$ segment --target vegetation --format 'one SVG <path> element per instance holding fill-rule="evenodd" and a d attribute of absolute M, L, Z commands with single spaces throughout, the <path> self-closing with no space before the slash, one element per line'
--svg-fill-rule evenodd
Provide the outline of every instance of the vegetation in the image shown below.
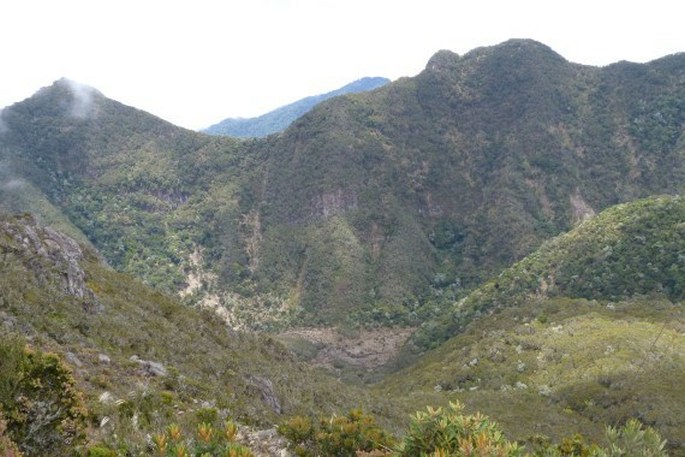
<path fill-rule="evenodd" d="M 33 214 L 0 217 L 0 448 L 6 455 L 122 454 L 237 454 L 253 448 L 248 428 L 280 426 L 301 454 L 440 455 L 460 453 L 558 455 L 681 454 L 685 429 L 683 300 L 685 292 L 685 218 L 683 145 L 685 59 L 679 54 L 645 64 L 620 63 L 603 68 L 576 66 L 537 42 L 515 40 L 462 55 L 439 51 L 419 76 L 399 80 L 376 91 L 332 99 L 317 106 L 281 134 L 245 142 L 187 131 L 62 80 L 4 111 L 0 147 L 0 210 Z M 289 325 L 338 326 L 339 333 L 375 326 L 418 328 L 387 376 L 371 387 L 347 384 L 301 361 L 270 335 L 236 329 L 276 331 Z M 225 423 L 236 424 L 235 437 L 226 435 Z M 387 371 L 359 377 L 379 380 Z"/>
<path fill-rule="evenodd" d="M 292 418 L 279 427 L 279 432 L 294 444 L 294 453 L 299 456 L 317 456 L 322 455 L 344 457 L 353 457 L 362 452 L 367 453 L 373 451 L 389 451 L 394 444 L 394 438 L 377 425 L 373 416 L 365 414 L 360 409 L 353 409 L 345 416 L 333 416 L 327 419 L 321 419 L 318 424 L 313 424 L 307 417 L 297 416 Z"/>
<path fill-rule="evenodd" d="M 372 405 L 386 424 L 396 427 L 401 415 L 393 404 L 358 387 L 348 386 L 298 361 L 279 343 L 268 335 L 252 335 L 230 331 L 213 312 L 189 307 L 101 264 L 93 253 L 54 231 L 36 225 L 31 216 L 0 217 L 0 320 L 5 327 L 30 337 L 36 350 L 59 352 L 74 369 L 74 385 L 83 395 L 90 435 L 112 449 L 145 449 L 147 435 L 159 433 L 172 423 L 178 423 L 185 436 L 193 436 L 198 423 L 192 419 L 201 413 L 203 423 L 231 418 L 245 424 L 265 426 L 285 414 L 331 413 L 357 405 Z M 20 356 L 16 345 L 0 361 L 3 366 L 0 376 L 7 376 L 6 397 L 0 400 L 12 440 L 24 448 L 14 430 L 30 419 L 35 428 L 42 410 L 48 415 L 58 392 L 70 397 L 73 391 L 70 379 L 55 355 Z M 63 432 L 80 438 L 83 417 L 70 414 L 64 416 Z M 12 392 L 34 389 L 38 400 L 18 400 Z M 51 381 L 40 378 L 40 385 L 33 382 L 45 373 Z M 49 422 L 49 431 L 58 426 Z"/>
<path fill-rule="evenodd" d="M 413 337 L 413 344 L 419 348 L 434 347 L 461 331 L 473 318 L 498 308 L 523 305 L 528 301 L 551 297 L 568 297 L 601 300 L 623 300 L 635 296 L 662 293 L 675 302 L 682 301 L 685 290 L 685 234 L 682 223 L 685 218 L 685 199 L 680 196 L 672 197 L 662 196 L 615 206 L 568 233 L 547 241 L 534 253 L 517 263 L 464 298 L 444 310 L 442 316 L 424 323 L 422 327 Z"/>
<path fill-rule="evenodd" d="M 0 141 L 2 177 L 13 185 L 1 186 L 3 204 L 13 211 L 31 211 L 90 242 L 116 268 L 166 292 L 184 291 L 188 303 L 219 303 L 233 317 L 232 325 L 265 330 L 304 321 L 319 325 L 417 325 L 537 248 L 545 239 L 567 230 L 584 218 L 614 204 L 656 194 L 680 194 L 685 178 L 682 150 L 683 94 L 679 83 L 685 71 L 681 54 L 646 64 L 615 64 L 602 69 L 571 64 L 545 46 L 528 40 L 512 40 L 493 47 L 476 49 L 462 56 L 445 51 L 437 52 L 420 75 L 391 83 L 375 91 L 335 98 L 319 105 L 278 136 L 241 142 L 183 130 L 91 91 L 89 110 L 74 115 L 75 94 L 63 80 L 2 112 L 7 129 Z"/>
<path fill-rule="evenodd" d="M 517 456 L 522 454 L 522 450 L 517 445 L 506 440 L 496 423 L 490 421 L 487 417 L 479 415 L 470 416 L 461 414 L 462 407 L 457 403 L 449 403 L 449 410 L 427 408 L 426 412 L 417 412 L 413 419 L 406 437 L 403 441 L 398 455 L 403 457 L 422 456 L 480 455 L 489 456 Z"/>
<path fill-rule="evenodd" d="M 163 457 L 188 457 L 192 456 L 203 457 L 250 457 L 254 455 L 249 448 L 236 442 L 238 428 L 235 423 L 229 421 L 221 428 L 217 428 L 210 423 L 202 422 L 197 425 L 195 432 L 192 436 L 187 436 L 177 424 L 170 424 L 164 430 L 152 435 L 150 439 L 151 443 L 144 449 L 134 449 L 121 446 L 115 449 L 103 444 L 92 445 L 87 452 L 88 457 L 100 457 L 138 454 Z"/>
<path fill-rule="evenodd" d="M 0 420 L 0 448 L 4 455 L 13 455 L 16 451 L 14 443 L 25 455 L 66 455 L 80 444 L 85 437 L 86 415 L 84 404 L 80 394 L 76 389 L 70 370 L 62 363 L 58 356 L 29 349 L 18 339 L 4 337 L 0 343 Z"/>
<path fill-rule="evenodd" d="M 16 445 L 7 434 L 7 427 L 4 419 L 0 414 L 0 452 L 3 457 L 22 457 L 21 453 Z"/>
<path fill-rule="evenodd" d="M 666 443 L 656 431 L 650 427 L 644 428 L 637 420 L 631 420 L 621 427 L 606 427 L 603 446 L 595 443 L 589 444 L 582 435 L 564 438 L 560 443 L 554 444 L 544 437 L 537 436 L 528 440 L 527 447 L 506 438 L 496 422 L 479 413 L 472 415 L 464 414 L 462 404 L 449 402 L 448 407 L 428 408 L 415 414 L 401 443 L 391 448 L 384 444 L 380 444 L 382 433 L 373 426 L 372 418 L 363 416 L 358 412 L 351 412 L 348 418 L 333 417 L 321 421 L 321 428 L 327 431 L 316 432 L 307 418 L 297 417 L 293 418 L 281 427 L 282 432 L 295 446 L 295 454 L 300 455 L 352 456 L 440 457 L 459 456 L 533 456 L 537 457 L 588 456 L 598 457 L 621 456 L 666 456 L 665 447 Z M 371 429 L 357 427 L 359 420 L 372 425 Z M 386 438 L 385 443 L 390 444 Z"/>

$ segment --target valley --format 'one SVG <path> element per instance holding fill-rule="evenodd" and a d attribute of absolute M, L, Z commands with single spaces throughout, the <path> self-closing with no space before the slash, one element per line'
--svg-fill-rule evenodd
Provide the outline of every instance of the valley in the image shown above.
<path fill-rule="evenodd" d="M 641 447 L 667 446 L 654 455 L 685 455 L 685 328 L 683 312 L 685 281 L 685 54 L 674 54 L 642 65 L 622 61 L 602 68 L 574 64 L 539 42 L 518 39 L 460 54 L 439 50 L 419 75 L 394 81 L 368 92 L 351 93 L 322 101 L 282 131 L 257 139 L 213 136 L 180 128 L 145 112 L 110 99 L 97 90 L 62 79 L 0 112 L 0 433 L 0 453 L 17 448 L 25 455 L 175 455 L 182 448 L 190 455 L 412 455 L 419 410 L 436 419 L 433 425 L 488 415 L 503 430 L 480 448 L 497 455 L 611 455 L 607 449 L 638 420 L 646 429 Z M 426 455 L 466 455 L 443 449 L 425 447 Z M 625 427 L 613 435 L 604 426 Z M 338 437 L 348 428 L 358 435 Z"/>

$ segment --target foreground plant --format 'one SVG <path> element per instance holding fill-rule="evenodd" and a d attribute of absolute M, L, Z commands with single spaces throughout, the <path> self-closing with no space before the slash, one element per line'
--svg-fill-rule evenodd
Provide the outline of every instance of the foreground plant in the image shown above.
<path fill-rule="evenodd" d="M 8 337 L 4 336 L 4 341 L 0 341 L 0 412 L 4 412 L 6 431 L 2 430 L 18 447 L 25 455 L 67 455 L 85 438 L 86 411 L 81 394 L 76 390 L 75 381 L 70 370 L 62 361 L 58 355 L 28 348 L 20 338 Z"/>
<path fill-rule="evenodd" d="M 436 457 L 459 456 L 516 456 L 523 455 L 523 449 L 517 444 L 506 440 L 498 425 L 487 417 L 478 413 L 474 415 L 462 415 L 463 406 L 459 402 L 454 403 L 450 402 L 448 408 L 436 408 L 428 407 L 426 411 L 419 411 L 414 415 L 407 434 L 396 455 L 403 457 L 432 456 Z"/>
<path fill-rule="evenodd" d="M 279 427 L 279 432 L 294 444 L 294 452 L 299 456 L 322 456 L 351 457 L 359 455 L 372 456 L 387 455 L 395 441 L 393 437 L 377 425 L 373 416 L 364 413 L 359 409 L 354 409 L 344 416 L 333 416 L 329 418 L 320 420 L 315 426 L 309 418 L 298 416 L 294 417 Z"/>

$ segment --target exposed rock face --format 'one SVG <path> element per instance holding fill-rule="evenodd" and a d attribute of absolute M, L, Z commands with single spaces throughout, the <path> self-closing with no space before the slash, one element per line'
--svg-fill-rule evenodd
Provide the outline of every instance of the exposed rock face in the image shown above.
<path fill-rule="evenodd" d="M 264 403 L 270 407 L 275 413 L 280 414 L 282 413 L 282 408 L 279 400 L 276 395 L 272 381 L 270 379 L 256 376 L 253 376 L 249 379 L 252 385 L 260 394 Z"/>
<path fill-rule="evenodd" d="M 0 219 L 0 232 L 6 234 L 4 239 L 0 246 L 0 252 L 20 252 L 20 258 L 25 259 L 25 267 L 30 270 L 38 277 L 47 282 L 54 282 L 55 276 L 59 277 L 59 283 L 63 292 L 83 300 L 84 311 L 91 312 L 101 312 L 101 305 L 97 303 L 94 292 L 87 287 L 86 280 L 86 275 L 80 264 L 84 259 L 84 254 L 78 243 L 73 239 L 48 227 L 40 227 L 32 215 L 24 215 Z"/>
<path fill-rule="evenodd" d="M 311 217 L 317 218 L 320 217 L 326 218 L 342 214 L 349 210 L 358 208 L 358 198 L 355 192 L 351 191 L 344 191 L 338 188 L 335 192 L 323 193 L 315 197 L 311 203 Z"/>
<path fill-rule="evenodd" d="M 288 449 L 288 441 L 280 435 L 275 428 L 264 430 L 254 430 L 247 427 L 240 427 L 238 438 L 239 441 L 250 448 L 255 456 L 260 457 L 289 457 L 293 455 Z"/>
<path fill-rule="evenodd" d="M 162 377 L 167 376 L 167 371 L 163 364 L 157 362 L 140 359 L 136 354 L 130 357 L 130 361 L 139 363 L 141 367 L 147 375 L 153 376 L 157 376 Z"/>
<path fill-rule="evenodd" d="M 577 225 L 590 219 L 595 216 L 595 212 L 591 206 L 582 198 L 578 189 L 576 189 L 576 192 L 569 197 L 573 214 L 572 215 L 572 220 L 574 225 Z"/>

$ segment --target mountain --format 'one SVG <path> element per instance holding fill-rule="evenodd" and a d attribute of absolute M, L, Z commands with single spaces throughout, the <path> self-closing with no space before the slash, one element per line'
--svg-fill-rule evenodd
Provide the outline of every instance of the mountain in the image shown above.
<path fill-rule="evenodd" d="M 388 84 L 391 80 L 380 77 L 365 77 L 348 84 L 338 89 L 322 94 L 307 97 L 254 118 L 228 118 L 203 130 L 203 132 L 213 135 L 220 135 L 245 138 L 254 137 L 264 137 L 270 134 L 282 131 L 300 117 L 322 102 L 330 98 L 342 95 L 370 91 Z"/>
<path fill-rule="evenodd" d="M 254 181 L 252 215 L 259 228 L 255 249 L 248 254 L 256 284 L 279 284 L 312 317 L 335 323 L 348 318 L 358 322 L 409 324 L 419 322 L 444 300 L 452 301 L 514 261 L 519 260 L 549 238 L 613 204 L 654 194 L 682 192 L 684 179 L 683 144 L 685 55 L 675 55 L 647 64 L 620 63 L 599 69 L 570 63 L 544 45 L 526 40 L 512 40 L 497 46 L 477 49 L 462 56 L 444 50 L 436 54 L 418 77 L 402 79 L 373 92 L 324 102 L 279 135 L 254 146 L 265 164 L 261 179 Z"/>
<path fill-rule="evenodd" d="M 563 436 L 572 427 L 589 436 L 596 436 L 598 423 L 619 423 L 632 416 L 657 428 L 669 441 L 674 455 L 682 455 L 685 430 L 685 399 L 679 378 L 684 369 L 683 297 L 685 293 L 685 198 L 661 196 L 614 206 L 569 232 L 544 243 L 539 249 L 486 283 L 447 310 L 441 323 L 427 323 L 418 336 L 442 343 L 446 334 L 452 338 L 405 370 L 387 377 L 377 388 L 380 392 L 403 398 L 410 404 L 436 403 L 455 394 L 464 403 L 497 418 L 509 436 L 523 439 L 533 428 L 549 436 Z"/>
<path fill-rule="evenodd" d="M 291 415 L 320 416 L 362 405 L 395 431 L 405 424 L 407 412 L 460 399 L 470 413 L 481 409 L 500 422 L 509 438 L 536 443 L 578 431 L 595 440 L 603 424 L 622 424 L 632 417 L 660 429 L 674 454 L 683 451 L 683 272 L 685 55 L 677 54 L 644 64 L 621 62 L 600 68 L 572 64 L 539 42 L 514 40 L 460 55 L 440 50 L 417 77 L 400 79 L 374 91 L 333 98 L 316 106 L 282 133 L 248 142 L 189 131 L 110 99 L 94 89 L 63 79 L 2 111 L 0 138 L 0 211 L 32 215 L 0 216 L 0 446 L 6 446 L 5 429 L 28 455 L 37 441 L 53 446 L 88 437 L 107 446 L 93 455 L 153 452 L 178 424 L 198 442 L 228 417 L 264 428 Z M 330 331 L 335 340 L 397 329 L 397 336 L 412 333 L 395 362 L 383 370 L 344 372 L 346 360 L 328 359 L 340 379 L 379 380 L 371 389 L 346 384 L 311 366 L 327 348 L 301 335 Z M 290 432 L 318 440 L 310 419 L 294 417 Z M 274 336 L 240 330 L 290 331 Z M 343 420 L 358 421 L 367 416 L 353 411 Z M 321 420 L 321 428 L 339 423 L 339 417 Z M 379 333 L 377 346 L 395 345 Z M 576 437 L 561 446 L 581 447 Z M 347 352 L 358 357 L 365 347 Z"/>
<path fill-rule="evenodd" d="M 67 81 L 59 81 L 30 98 L 3 110 L 2 163 L 7 182 L 25 183 L 25 187 L 2 185 L 3 201 L 15 201 L 14 209 L 41 212 L 88 239 L 112 266 L 164 291 L 182 293 L 187 302 L 219 306 L 233 327 L 274 328 L 301 323 L 307 325 L 419 325 L 549 239 L 611 205 L 651 195 L 681 193 L 685 182 L 683 128 L 685 121 L 685 54 L 672 55 L 646 64 L 620 63 L 599 68 L 570 63 L 546 46 L 530 40 L 511 40 L 496 46 L 476 49 L 462 56 L 443 50 L 433 56 L 418 77 L 401 79 L 374 91 L 334 98 L 321 103 L 279 135 L 248 142 L 190 132 Z"/>

